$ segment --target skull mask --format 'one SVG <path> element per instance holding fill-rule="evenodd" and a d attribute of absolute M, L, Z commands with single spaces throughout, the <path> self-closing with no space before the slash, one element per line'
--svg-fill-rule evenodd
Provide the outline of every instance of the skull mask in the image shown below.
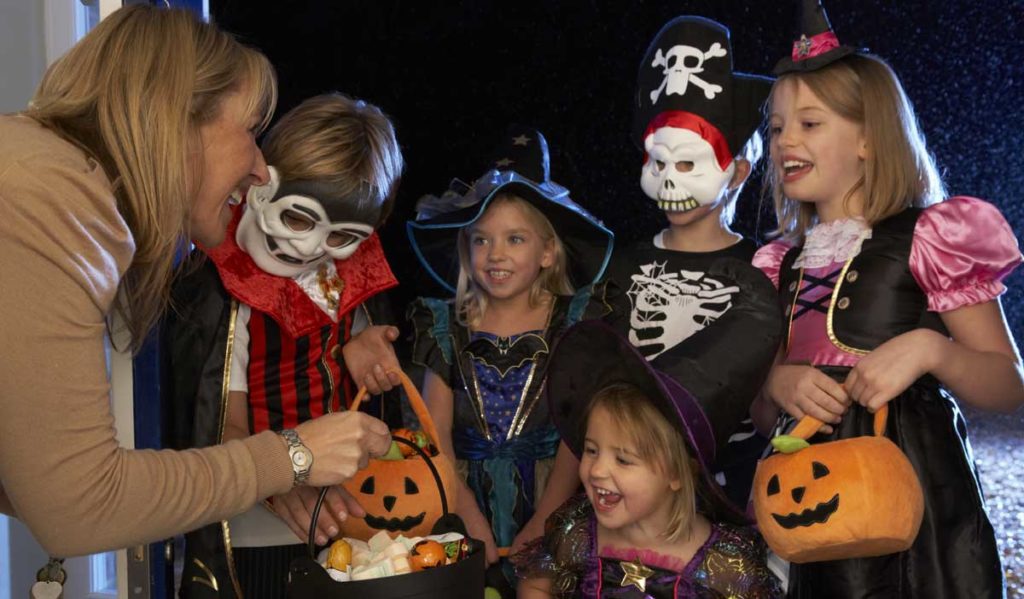
<path fill-rule="evenodd" d="M 659 209 L 669 212 L 684 212 L 703 206 L 715 205 L 723 198 L 735 171 L 735 162 L 731 161 L 723 170 L 718 161 L 712 145 L 697 133 L 689 129 L 665 126 L 657 129 L 645 138 L 645 147 L 648 158 L 642 169 L 641 186 L 646 195 L 657 202 Z"/>
<path fill-rule="evenodd" d="M 236 241 L 261 269 L 276 276 L 293 277 L 315 269 L 328 259 L 343 260 L 353 255 L 361 242 L 371 235 L 380 215 L 380 203 L 373 202 L 364 186 L 351 195 L 340 195 L 333 185 L 316 181 L 290 181 L 282 183 L 275 168 L 270 166 L 271 180 L 267 185 L 250 188 L 246 197 L 246 206 L 237 230 Z"/>

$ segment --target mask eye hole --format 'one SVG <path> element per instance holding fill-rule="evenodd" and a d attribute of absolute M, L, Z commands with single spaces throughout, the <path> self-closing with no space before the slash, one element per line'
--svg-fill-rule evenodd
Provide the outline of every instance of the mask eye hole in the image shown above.
<path fill-rule="evenodd" d="M 295 232 L 306 232 L 312 230 L 314 226 L 313 221 L 306 217 L 292 210 L 284 210 L 281 215 L 281 219 L 285 226 Z"/>
<path fill-rule="evenodd" d="M 812 462 L 812 475 L 814 479 L 819 479 L 830 474 L 829 469 L 824 465 L 818 462 Z"/>
<path fill-rule="evenodd" d="M 360 238 L 348 232 L 341 231 L 337 231 L 331 233 L 327 238 L 326 243 L 328 247 L 335 248 L 340 248 L 351 244 L 357 241 Z"/>
<path fill-rule="evenodd" d="M 656 160 L 655 163 L 656 168 L 658 172 L 662 172 L 665 168 L 666 167 L 666 163 L 664 161 Z"/>
<path fill-rule="evenodd" d="M 676 171 L 681 172 L 689 172 L 693 170 L 694 166 L 694 162 L 690 161 L 680 161 L 675 163 L 675 167 Z"/>
<path fill-rule="evenodd" d="M 780 493 L 780 485 L 779 480 L 777 475 L 773 475 L 769 481 L 767 485 L 767 495 L 769 496 Z"/>

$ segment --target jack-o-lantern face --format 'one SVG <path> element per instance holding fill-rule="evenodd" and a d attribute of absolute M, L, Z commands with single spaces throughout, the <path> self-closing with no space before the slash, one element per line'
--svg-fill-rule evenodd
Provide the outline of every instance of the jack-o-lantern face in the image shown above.
<path fill-rule="evenodd" d="M 366 517 L 367 525 L 377 529 L 393 532 L 405 532 L 422 523 L 426 514 L 422 511 L 417 515 L 411 515 L 400 518 L 387 516 L 386 514 L 376 515 L 367 512 Z M 376 493 L 376 477 L 371 475 L 365 479 L 359 489 L 360 495 L 373 497 Z M 404 497 L 411 502 L 415 502 L 415 498 L 409 499 L 410 496 L 419 494 L 419 486 L 407 475 L 404 479 Z M 382 495 L 381 504 L 385 511 L 389 514 L 393 511 L 399 496 L 393 495 Z"/>
<path fill-rule="evenodd" d="M 423 459 L 418 456 L 410 458 L 393 460 L 375 459 L 343 485 L 358 501 L 366 513 L 365 518 L 349 518 L 343 524 L 341 533 L 345 536 L 365 540 L 383 530 L 393 536 L 427 536 L 434 524 L 443 514 L 437 483 Z M 440 476 L 445 489 L 450 513 L 455 510 L 454 496 L 455 474 L 450 463 L 442 454 L 431 458 Z"/>
<path fill-rule="evenodd" d="M 777 453 L 759 462 L 754 482 L 754 505 L 758 526 L 769 546 L 782 557 L 794 563 L 879 555 L 907 549 L 916 537 L 923 512 L 923 499 L 916 473 L 904 454 L 886 437 L 855 438 L 807 446 L 792 453 Z"/>
<path fill-rule="evenodd" d="M 828 501 L 818 503 L 812 506 L 806 506 L 802 511 L 794 512 L 784 515 L 774 513 L 770 514 L 780 526 L 786 529 L 791 529 L 801 526 L 810 526 L 827 522 L 832 515 L 838 510 L 840 499 L 839 493 L 835 493 Z M 774 474 L 767 483 L 766 496 L 770 497 L 782 492 L 782 484 L 778 474 Z M 829 469 L 822 463 L 815 461 L 811 463 L 811 476 L 814 481 L 830 475 Z M 796 505 L 801 507 L 806 491 L 806 486 L 795 486 L 788 490 Z"/>

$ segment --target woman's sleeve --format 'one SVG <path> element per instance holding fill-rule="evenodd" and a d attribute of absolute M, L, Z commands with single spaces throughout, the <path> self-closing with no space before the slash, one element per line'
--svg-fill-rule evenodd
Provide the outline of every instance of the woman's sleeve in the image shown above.
<path fill-rule="evenodd" d="M 414 339 L 412 351 L 412 361 L 433 371 L 451 388 L 451 380 L 452 367 L 454 363 L 450 327 L 451 310 L 448 302 L 431 298 L 418 298 L 410 304 L 407 315 L 414 331 Z"/>
<path fill-rule="evenodd" d="M 987 302 L 996 298 L 1006 290 L 1002 282 L 1020 263 L 1022 259 L 1017 240 L 1005 219 L 996 207 L 985 201 L 968 197 L 955 197 L 925 209 L 916 223 L 910 258 L 910 268 L 917 282 L 928 296 L 928 310 L 938 312 L 947 312 L 964 306 Z"/>
<path fill-rule="evenodd" d="M 85 160 L 60 162 L 59 158 L 12 164 L 0 177 L 0 279 L 0 344 L 4 355 L 0 365 L 0 481 L 12 506 L 46 550 L 56 556 L 76 555 L 151 542 L 241 513 L 261 498 L 290 489 L 292 473 L 283 442 L 272 433 L 201 450 L 182 451 L 128 450 L 118 445 L 107 377 L 106 319 L 120 280 L 134 253 L 134 242 L 98 167 L 88 171 Z"/>
<path fill-rule="evenodd" d="M 777 289 L 779 285 L 779 274 L 782 261 L 786 253 L 790 250 L 792 246 L 783 242 L 778 241 L 774 241 L 758 249 L 752 260 L 752 265 L 764 272 L 772 282 Z"/>

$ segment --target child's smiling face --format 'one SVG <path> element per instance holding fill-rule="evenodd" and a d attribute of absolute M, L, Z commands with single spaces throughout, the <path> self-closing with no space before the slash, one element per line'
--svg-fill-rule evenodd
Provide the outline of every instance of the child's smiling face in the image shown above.
<path fill-rule="evenodd" d="M 664 534 L 669 521 L 672 503 L 670 494 L 678 492 L 681 486 L 679 481 L 669 479 L 658 465 L 640 458 L 633 442 L 615 422 L 608 410 L 599 405 L 590 412 L 579 471 L 588 498 L 593 505 L 598 522 L 602 527 L 621 533 L 648 535 L 652 537 Z"/>
<path fill-rule="evenodd" d="M 532 223 L 522 207 L 513 202 L 494 202 L 471 227 L 467 234 L 472 277 L 474 281 L 487 295 L 490 301 L 512 301 L 528 298 L 531 290 L 542 269 L 552 266 L 554 259 L 553 244 L 546 240 Z"/>
<path fill-rule="evenodd" d="M 859 210 L 857 206 L 852 207 L 849 214 L 844 214 L 843 203 L 846 197 L 864 177 L 867 148 L 862 125 L 843 117 L 833 110 L 800 79 L 789 79 L 779 83 L 772 94 L 769 127 L 771 138 L 770 143 L 772 166 L 787 198 L 802 202 L 814 202 L 824 221 L 839 216 L 855 216 Z"/>

